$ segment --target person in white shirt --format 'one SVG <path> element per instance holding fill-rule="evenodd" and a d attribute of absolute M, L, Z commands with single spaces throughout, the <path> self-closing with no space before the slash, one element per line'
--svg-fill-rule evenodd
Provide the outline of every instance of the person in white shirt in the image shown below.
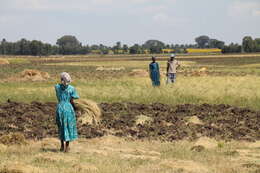
<path fill-rule="evenodd" d="M 180 66 L 179 62 L 175 59 L 175 54 L 172 54 L 170 58 L 167 63 L 167 74 L 166 72 L 167 80 L 166 82 L 167 84 L 176 82 L 176 76 L 177 70 Z"/>

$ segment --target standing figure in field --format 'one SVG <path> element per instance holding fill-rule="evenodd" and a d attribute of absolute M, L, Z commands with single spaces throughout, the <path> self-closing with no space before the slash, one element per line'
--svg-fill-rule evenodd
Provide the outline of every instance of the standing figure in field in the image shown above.
<path fill-rule="evenodd" d="M 160 86 L 160 74 L 159 65 L 156 61 L 156 58 L 154 57 L 152 57 L 152 61 L 149 66 L 149 69 L 150 77 L 152 81 L 152 85 L 155 86 Z"/>
<path fill-rule="evenodd" d="M 61 142 L 61 146 L 60 151 L 68 152 L 69 150 L 69 142 L 74 140 L 78 138 L 78 136 L 76 124 L 76 120 L 74 108 L 74 104 L 73 99 L 78 99 L 79 97 L 74 87 L 68 84 L 71 82 L 71 78 L 69 74 L 65 72 L 62 72 L 60 78 L 61 76 L 61 83 L 56 85 L 55 84 L 55 89 L 58 102 L 56 110 L 56 122 L 58 127 L 59 137 Z"/>
<path fill-rule="evenodd" d="M 178 67 L 180 67 L 180 66 L 179 62 L 175 59 L 175 54 L 172 54 L 170 58 L 167 63 L 167 73 L 166 71 L 167 80 L 166 82 L 167 84 L 176 82 L 176 75 Z"/>

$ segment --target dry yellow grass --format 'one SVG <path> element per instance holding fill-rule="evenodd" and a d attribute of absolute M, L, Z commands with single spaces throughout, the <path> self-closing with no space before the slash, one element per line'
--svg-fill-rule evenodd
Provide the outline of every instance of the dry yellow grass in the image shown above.
<path fill-rule="evenodd" d="M 6 59 L 0 59 L 0 65 L 4 65 L 9 64 L 9 61 Z"/>
<path fill-rule="evenodd" d="M 23 133 L 12 133 L 8 134 L 0 136 L 0 144 L 9 145 L 16 144 L 23 145 L 21 144 L 26 144 L 26 141 L 24 136 Z"/>
<path fill-rule="evenodd" d="M 149 75 L 148 71 L 147 70 L 139 69 L 133 69 L 129 74 L 129 76 L 138 77 L 148 77 Z"/>
<path fill-rule="evenodd" d="M 195 142 L 194 146 L 202 146 L 207 149 L 212 149 L 217 147 L 218 146 L 218 142 L 216 140 L 206 137 L 202 137 L 200 138 Z"/>
<path fill-rule="evenodd" d="M 206 167 L 199 163 L 194 161 L 184 160 L 165 160 L 160 163 L 160 166 L 171 168 L 173 170 L 181 172 L 194 173 L 208 173 L 209 171 Z"/>
<path fill-rule="evenodd" d="M 0 167 L 0 173 L 42 173 L 42 172 L 38 167 L 30 166 L 32 165 L 27 165 L 22 162 L 12 162 L 8 163 L 5 163 L 4 166 L 3 165 L 1 169 Z"/>
<path fill-rule="evenodd" d="M 0 153 L 3 152 L 5 152 L 7 148 L 7 146 L 3 144 L 0 144 Z"/>
<path fill-rule="evenodd" d="M 66 154 L 59 152 L 58 139 L 51 138 L 40 141 L 28 141 L 26 146 L 18 146 L 14 145 L 7 147 L 2 151 L 0 151 L 0 173 L 44 173 L 53 172 L 76 173 L 94 172 L 105 173 L 113 173 L 128 172 L 133 173 L 154 172 L 167 173 L 172 172 L 195 173 L 229 173 L 238 172 L 249 173 L 260 170 L 260 164 L 257 160 L 260 154 L 258 149 L 260 142 L 250 143 L 244 142 L 222 142 L 222 146 L 216 145 L 219 141 L 212 141 L 208 139 L 202 139 L 194 142 L 182 141 L 178 141 L 171 143 L 163 143 L 159 141 L 136 141 L 110 136 L 87 140 L 83 138 L 71 143 L 71 152 Z M 200 152 L 189 150 L 194 146 L 198 144 L 208 146 L 207 149 Z M 43 151 L 41 143 L 49 143 L 48 148 Z M 233 155 L 229 155 L 235 152 L 239 154 Z"/>
<path fill-rule="evenodd" d="M 96 68 L 96 71 L 124 71 L 125 69 L 125 67 L 105 67 L 101 66 L 101 67 Z"/>

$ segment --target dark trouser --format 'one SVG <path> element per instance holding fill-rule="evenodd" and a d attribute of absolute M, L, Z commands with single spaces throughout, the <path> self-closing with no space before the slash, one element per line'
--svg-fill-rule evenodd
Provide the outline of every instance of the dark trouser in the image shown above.
<path fill-rule="evenodd" d="M 176 73 L 169 73 L 167 77 L 166 85 L 167 84 L 176 82 Z"/>

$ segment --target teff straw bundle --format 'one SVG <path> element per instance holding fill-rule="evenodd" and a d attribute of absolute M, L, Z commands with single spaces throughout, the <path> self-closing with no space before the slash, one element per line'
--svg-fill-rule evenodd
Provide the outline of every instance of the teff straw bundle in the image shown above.
<path fill-rule="evenodd" d="M 75 104 L 78 109 L 83 110 L 81 115 L 78 119 L 81 124 L 98 124 L 100 120 L 101 115 L 101 111 L 98 105 L 93 101 L 85 99 L 78 99 L 80 100 L 75 100 Z"/>

